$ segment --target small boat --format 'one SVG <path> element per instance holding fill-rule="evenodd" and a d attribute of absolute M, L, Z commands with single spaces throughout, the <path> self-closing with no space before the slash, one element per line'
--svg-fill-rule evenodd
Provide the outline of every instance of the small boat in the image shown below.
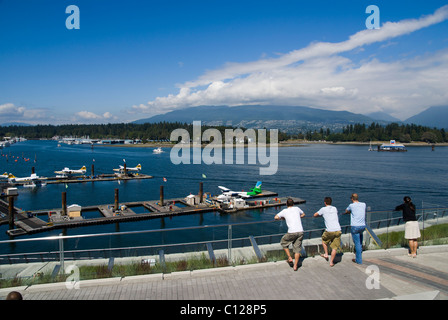
<path fill-rule="evenodd" d="M 157 147 L 159 148 L 153 149 L 153 153 L 157 153 L 158 154 L 163 152 L 164 151 L 160 148 L 162 147 Z"/>
<path fill-rule="evenodd" d="M 382 145 L 378 147 L 378 151 L 395 152 L 405 152 L 407 151 L 406 147 L 402 144 L 396 143 L 395 140 L 390 140 L 390 143 L 388 144 L 382 144 Z"/>

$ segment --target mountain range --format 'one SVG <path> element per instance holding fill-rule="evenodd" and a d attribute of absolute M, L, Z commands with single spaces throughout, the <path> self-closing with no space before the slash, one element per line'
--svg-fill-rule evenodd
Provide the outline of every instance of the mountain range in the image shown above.
<path fill-rule="evenodd" d="M 337 130 L 349 124 L 361 123 L 370 124 L 374 122 L 382 124 L 386 124 L 392 122 L 405 123 L 412 123 L 431 127 L 448 128 L 448 107 L 431 107 L 420 113 L 404 121 L 401 121 L 385 113 L 372 113 L 368 115 L 358 114 L 346 111 L 332 111 L 301 106 L 276 106 L 254 105 L 244 105 L 235 107 L 223 106 L 205 106 L 191 107 L 173 111 L 148 118 L 135 121 L 132 123 L 139 123 L 176 122 L 189 123 L 200 120 L 203 125 L 229 125 L 237 127 L 252 128 L 277 128 L 285 132 L 311 130 L 318 130 L 321 128 L 328 128 L 332 130 Z"/>

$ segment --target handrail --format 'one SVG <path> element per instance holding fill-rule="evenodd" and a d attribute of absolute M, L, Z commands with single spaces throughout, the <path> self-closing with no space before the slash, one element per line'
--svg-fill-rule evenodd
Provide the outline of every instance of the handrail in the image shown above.
<path fill-rule="evenodd" d="M 147 230 L 117 232 L 77 235 L 61 235 L 37 238 L 4 240 L 0 241 L 0 244 L 36 241 L 52 241 L 57 240 L 87 238 L 107 236 L 115 236 L 162 232 L 189 230 L 194 230 L 210 228 L 228 228 L 241 226 L 266 224 L 276 222 L 279 220 L 266 220 L 264 221 L 255 221 L 230 224 L 205 225 L 201 226 Z M 220 240 L 197 241 L 193 242 L 165 244 L 158 244 L 146 246 L 141 246 L 114 248 L 85 249 L 79 250 L 64 250 L 67 254 L 106 251 L 110 252 L 116 250 L 138 250 L 147 248 L 180 246 L 189 245 L 199 245 L 211 242 L 222 242 L 230 240 L 225 238 Z M 43 255 L 53 255 L 61 251 L 46 251 L 44 252 L 18 253 L 0 254 L 0 259 L 8 258 Z M 397 225 L 400 224 L 402 217 L 398 216 L 392 217 L 390 216 L 385 219 L 370 221 L 370 226 L 377 224 L 379 229 L 381 222 L 388 222 L 387 227 L 393 221 L 398 220 Z M 443 210 L 442 218 L 448 208 L 432 208 L 418 209 L 419 213 L 416 216 L 423 216 L 427 211 L 436 210 Z M 305 230 L 311 240 L 312 232 L 318 232 L 324 228 L 315 228 L 317 229 Z M 268 234 L 255 237 L 270 237 L 279 236 L 284 233 Z M 399 213 L 399 211 L 384 211 L 367 212 L 370 213 L 382 213 L 386 212 L 395 213 Z M 347 233 L 349 229 L 350 225 L 344 225 L 340 227 Z M 230 241 L 235 241 L 247 239 L 247 237 L 233 238 Z M 316 219 L 311 216 L 306 216 L 303 218 Z"/>
<path fill-rule="evenodd" d="M 18 239 L 0 240 L 0 244 L 9 243 L 29 242 L 36 241 L 43 241 L 65 239 L 97 237 L 106 236 L 112 236 L 125 235 L 147 233 L 165 232 L 197 229 L 212 228 L 228 227 L 230 225 L 235 226 L 239 226 L 255 224 L 260 224 L 276 222 L 278 220 L 266 220 L 264 221 L 257 221 L 228 224 L 207 225 L 201 226 L 184 227 L 176 228 L 159 229 L 151 230 L 144 230 L 130 231 L 118 232 L 102 233 L 92 234 L 70 235 L 60 235 L 36 238 Z M 440 207 L 417 209 L 417 211 L 436 210 L 448 210 L 447 207 L 440 208 Z M 370 211 L 367 213 L 374 214 L 389 212 L 392 213 L 400 213 L 400 211 L 386 210 L 381 211 Z M 385 221 L 395 219 L 400 217 L 393 217 L 395 218 L 388 219 L 376 220 L 371 222 Z M 314 217 L 310 216 L 306 216 L 301 219 L 313 219 Z M 417 213 L 418 216 L 425 212 L 420 212 L 422 213 Z"/>

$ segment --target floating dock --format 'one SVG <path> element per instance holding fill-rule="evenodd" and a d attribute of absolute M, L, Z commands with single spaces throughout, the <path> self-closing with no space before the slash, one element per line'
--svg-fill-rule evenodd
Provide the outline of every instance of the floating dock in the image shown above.
<path fill-rule="evenodd" d="M 65 177 L 50 177 L 42 178 L 38 181 L 42 184 L 65 184 L 78 183 L 93 182 L 116 181 L 138 180 L 147 179 L 152 179 L 154 176 L 143 174 L 103 174 L 96 176 L 78 176 L 63 178 Z M 12 186 L 23 186 L 32 184 L 32 179 L 28 181 L 18 181 L 8 183 Z"/>
<path fill-rule="evenodd" d="M 49 231 L 55 229 L 71 228 L 99 224 L 106 224 L 176 216 L 181 215 L 204 213 L 215 211 L 224 214 L 233 213 L 244 210 L 262 209 L 272 207 L 285 206 L 287 198 L 292 198 L 295 204 L 301 204 L 307 201 L 294 197 L 277 197 L 278 193 L 266 191 L 242 201 L 223 203 L 217 201 L 206 193 L 185 198 L 163 199 L 163 187 L 161 187 L 161 196 L 159 200 L 118 203 L 116 194 L 116 202 L 112 204 L 80 207 L 76 206 L 47 210 L 25 211 L 15 208 L 14 228 L 7 230 L 8 235 L 12 237 Z M 0 199 L 0 224 L 9 223 L 8 203 Z M 82 214 L 91 211 L 100 212 L 100 218 L 84 218 Z M 45 216 L 47 221 L 38 217 Z M 75 207 L 73 212 L 71 207 Z"/>

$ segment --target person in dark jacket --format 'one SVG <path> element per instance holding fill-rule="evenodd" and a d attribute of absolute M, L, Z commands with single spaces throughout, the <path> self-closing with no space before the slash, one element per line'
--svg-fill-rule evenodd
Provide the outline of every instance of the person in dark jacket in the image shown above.
<path fill-rule="evenodd" d="M 418 240 L 417 240 L 420 236 L 420 232 L 418 223 L 415 212 L 417 211 L 409 196 L 405 196 L 403 200 L 404 202 L 400 205 L 395 208 L 395 211 L 402 211 L 403 215 L 403 219 L 405 222 L 405 238 L 408 239 L 409 243 L 410 252 L 409 256 L 415 258 L 417 255 Z"/>

